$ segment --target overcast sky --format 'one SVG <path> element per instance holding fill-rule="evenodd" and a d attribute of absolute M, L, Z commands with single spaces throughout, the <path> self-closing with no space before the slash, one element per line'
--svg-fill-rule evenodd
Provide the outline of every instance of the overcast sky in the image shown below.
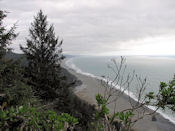
<path fill-rule="evenodd" d="M 19 48 L 19 44 L 25 45 L 25 38 L 28 37 L 28 30 L 32 21 L 33 21 L 33 15 L 34 17 L 41 8 L 45 14 L 47 14 L 49 23 L 54 25 L 56 34 L 62 39 L 64 40 L 63 47 L 63 52 L 71 54 L 85 54 L 112 55 L 119 54 L 126 55 L 130 54 L 147 55 L 170 55 L 175 54 L 175 0 L 0 0 L 0 5 L 1 9 L 10 12 L 6 19 L 6 23 L 7 27 L 11 25 L 16 22 L 18 26 L 17 30 L 20 34 L 15 42 L 12 46 L 15 50 L 15 52 L 20 52 Z"/>

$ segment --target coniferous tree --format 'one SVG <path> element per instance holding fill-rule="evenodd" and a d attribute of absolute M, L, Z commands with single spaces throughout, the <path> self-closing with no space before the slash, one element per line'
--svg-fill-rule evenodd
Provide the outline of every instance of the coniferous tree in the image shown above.
<path fill-rule="evenodd" d="M 10 45 L 12 40 L 16 38 L 18 36 L 16 35 L 18 34 L 14 33 L 16 26 L 15 28 L 15 24 L 10 30 L 7 30 L 3 25 L 3 20 L 6 16 L 6 13 L 5 15 L 4 11 L 0 10 L 0 59 L 2 59 L 2 58 L 10 48 L 8 48 L 8 45 Z"/>
<path fill-rule="evenodd" d="M 22 46 L 20 46 L 22 51 L 24 52 L 28 61 L 28 69 L 27 67 L 28 72 L 27 74 L 30 79 L 30 84 L 34 87 L 38 94 L 39 95 L 44 97 L 49 96 L 51 92 L 53 96 L 55 91 L 52 89 L 59 88 L 60 86 L 59 74 L 60 68 L 60 63 L 63 58 L 61 46 L 62 45 L 62 41 L 58 42 L 58 38 L 55 35 L 53 25 L 48 25 L 47 19 L 47 15 L 46 17 L 41 10 L 40 10 L 36 17 L 34 17 L 34 21 L 31 25 L 31 27 L 29 30 L 29 37 L 27 40 L 27 45 L 26 47 Z"/>
<path fill-rule="evenodd" d="M 0 104 L 2 104 L 2 102 L 7 102 L 9 106 L 12 105 L 22 104 L 28 101 L 32 96 L 32 91 L 30 87 L 29 87 L 24 83 L 22 67 L 21 69 L 19 61 L 15 61 L 11 59 L 7 59 L 5 56 L 10 49 L 8 46 L 13 43 L 11 41 L 17 37 L 17 33 L 16 35 L 15 30 L 16 27 L 14 26 L 9 30 L 6 29 L 4 25 L 3 27 L 3 20 L 6 16 L 6 14 L 5 12 L 0 10 Z"/>
<path fill-rule="evenodd" d="M 50 98 L 55 100 L 54 104 L 55 103 L 53 108 L 59 112 L 65 112 L 71 114 L 76 117 L 78 116 L 81 122 L 80 121 L 79 125 L 87 127 L 88 126 L 83 124 L 87 123 L 92 120 L 92 117 L 94 109 L 93 107 L 82 101 L 76 97 L 73 93 L 73 92 L 68 89 L 70 82 L 63 80 L 62 75 L 64 74 L 61 69 L 60 64 L 61 60 L 65 57 L 62 56 L 62 51 L 61 47 L 62 41 L 58 42 L 58 38 L 55 35 L 54 31 L 53 26 L 49 26 L 47 20 L 47 16 L 44 15 L 42 11 L 39 11 L 39 12 L 35 18 L 34 16 L 34 21 L 31 25 L 31 27 L 29 30 L 30 36 L 27 40 L 27 47 L 21 46 L 22 50 L 26 56 L 28 63 L 28 67 L 26 68 L 27 72 L 26 77 L 30 78 L 28 83 L 32 86 L 35 91 L 37 96 L 39 96 L 43 99 L 50 99 Z"/>

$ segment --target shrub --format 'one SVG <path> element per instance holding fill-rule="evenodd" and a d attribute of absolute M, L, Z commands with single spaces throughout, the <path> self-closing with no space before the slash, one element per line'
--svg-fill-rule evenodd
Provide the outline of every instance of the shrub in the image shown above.
<path fill-rule="evenodd" d="M 53 111 L 50 110 L 46 112 L 44 112 L 33 107 L 25 106 L 20 106 L 15 108 L 13 107 L 7 110 L 4 110 L 4 108 L 2 105 L 0 112 L 0 127 L 2 131 L 7 130 L 11 131 L 12 129 L 13 131 L 20 130 L 30 130 L 41 131 L 45 130 L 47 131 L 58 130 L 58 131 L 62 129 L 73 128 L 78 122 L 79 121 L 75 118 L 66 113 L 61 113 L 63 114 L 58 115 Z"/>

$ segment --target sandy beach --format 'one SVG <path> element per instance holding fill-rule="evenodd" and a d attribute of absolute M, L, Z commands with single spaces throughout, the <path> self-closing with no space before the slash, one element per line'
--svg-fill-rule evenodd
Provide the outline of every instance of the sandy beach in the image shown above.
<path fill-rule="evenodd" d="M 84 100 L 91 104 L 96 104 L 96 102 L 95 97 L 97 93 L 99 93 L 103 94 L 105 89 L 102 86 L 100 81 L 94 78 L 77 73 L 73 70 L 66 66 L 64 62 L 62 65 L 62 66 L 75 76 L 78 77 L 76 78 L 82 82 L 82 84 L 78 86 L 74 89 L 75 94 Z M 152 116 L 147 116 L 140 120 L 134 125 L 133 129 L 134 129 L 137 131 L 175 131 L 175 125 L 168 120 L 164 118 L 164 117 L 157 113 L 156 116 L 157 121 L 152 121 Z M 117 111 L 122 111 L 120 110 L 126 109 L 130 107 L 130 103 L 128 101 L 128 97 L 125 95 L 124 95 L 118 99 L 117 104 Z M 114 108 L 114 104 L 110 104 L 108 107 L 110 111 L 111 112 L 112 112 Z"/>

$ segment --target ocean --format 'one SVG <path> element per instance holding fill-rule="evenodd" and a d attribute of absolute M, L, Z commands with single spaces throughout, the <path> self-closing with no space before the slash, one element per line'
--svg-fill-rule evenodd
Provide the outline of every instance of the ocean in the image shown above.
<path fill-rule="evenodd" d="M 136 100 L 138 92 L 138 88 L 140 87 L 138 80 L 140 77 L 143 82 L 146 78 L 146 88 L 143 94 L 143 95 L 150 91 L 153 92 L 157 93 L 159 89 L 160 82 L 169 82 L 173 77 L 175 73 L 175 57 L 173 56 L 126 56 L 125 59 L 125 63 L 123 67 L 126 66 L 126 68 L 123 68 L 124 73 L 122 73 L 124 77 L 123 76 L 123 81 L 127 80 L 128 73 L 130 76 L 136 76 L 137 74 L 137 78 L 135 77 L 130 85 L 129 91 L 124 92 L 126 93 L 126 94 L 131 96 L 132 98 Z M 78 73 L 82 74 L 99 79 L 104 79 L 103 77 L 107 78 L 112 81 L 115 77 L 115 71 L 111 70 L 112 69 L 108 67 L 114 67 L 112 68 L 116 70 L 116 68 L 113 62 L 113 60 L 115 60 L 118 67 L 121 60 L 121 56 L 77 56 L 69 58 L 68 58 L 66 62 L 66 65 L 73 69 Z M 167 109 L 164 110 L 166 111 L 160 110 L 158 112 L 167 119 L 174 123 L 175 123 L 175 113 L 174 113 Z M 154 107 L 150 107 L 148 108 L 154 109 Z M 117 85 L 116 88 L 118 88 Z"/>

